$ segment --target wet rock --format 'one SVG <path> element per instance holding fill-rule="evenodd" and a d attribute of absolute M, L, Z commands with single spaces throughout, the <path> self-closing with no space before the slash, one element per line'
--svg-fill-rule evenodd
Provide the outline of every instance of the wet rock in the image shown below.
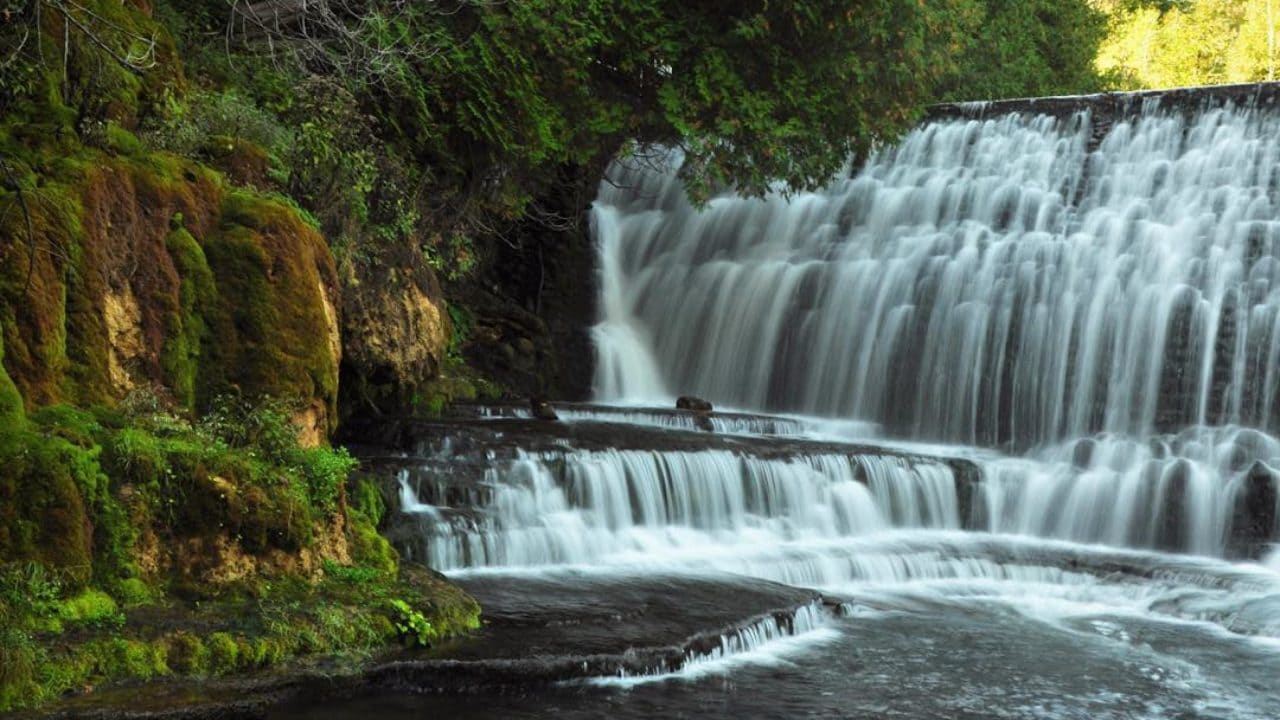
<path fill-rule="evenodd" d="M 676 406 L 677 409 L 688 410 L 696 412 L 713 412 L 713 406 L 711 402 L 694 396 L 681 396 L 677 399 Z"/>
<path fill-rule="evenodd" d="M 1249 469 L 1243 481 L 1243 487 L 1238 495 L 1233 514 L 1229 554 L 1244 557 L 1258 557 L 1266 550 L 1276 528 L 1277 484 L 1274 471 L 1263 462 L 1256 461 Z"/>
<path fill-rule="evenodd" d="M 1072 466 L 1081 470 L 1086 470 L 1091 466 L 1093 457 L 1096 450 L 1097 444 L 1095 440 L 1091 439 L 1082 439 L 1075 444 L 1072 450 Z"/>
<path fill-rule="evenodd" d="M 535 397 L 530 399 L 530 408 L 533 418 L 541 420 L 555 421 L 560 419 L 554 409 L 548 401 L 542 398 Z"/>

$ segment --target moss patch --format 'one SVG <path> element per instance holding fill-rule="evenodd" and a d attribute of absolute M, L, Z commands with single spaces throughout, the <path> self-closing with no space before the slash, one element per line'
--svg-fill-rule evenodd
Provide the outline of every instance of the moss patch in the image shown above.
<path fill-rule="evenodd" d="M 366 481 L 345 482 L 353 464 L 343 450 L 299 448 L 288 414 L 271 405 L 240 411 L 221 409 L 196 425 L 136 399 L 121 409 L 81 410 L 62 405 L 39 409 L 25 422 L 0 430 L 0 465 L 14 471 L 0 480 L 0 710 L 38 706 L 66 692 L 105 683 L 173 675 L 203 676 L 236 673 L 310 657 L 338 655 L 358 659 L 405 638 L 396 625 L 397 607 L 408 607 L 432 627 L 430 639 L 466 631 L 478 625 L 478 607 L 466 594 L 424 571 L 402 570 L 394 550 L 374 530 L 385 505 L 376 487 Z"/>
<path fill-rule="evenodd" d="M 217 280 L 220 300 L 212 319 L 211 341 L 205 349 L 212 365 L 202 380 L 200 397 L 204 400 L 233 388 L 248 396 L 254 393 L 293 398 L 317 398 L 322 401 L 331 427 L 336 418 L 338 356 L 336 319 L 330 310 L 338 296 L 337 278 L 332 259 L 320 235 L 286 204 L 238 190 L 229 194 L 223 208 L 223 222 L 218 232 L 204 245 L 209 264 Z"/>

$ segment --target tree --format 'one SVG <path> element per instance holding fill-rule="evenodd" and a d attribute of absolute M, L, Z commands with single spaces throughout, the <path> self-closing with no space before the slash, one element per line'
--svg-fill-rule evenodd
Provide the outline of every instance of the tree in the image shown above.
<path fill-rule="evenodd" d="M 1087 93 L 1104 90 L 1104 80 L 1094 66 L 1095 55 L 1107 32 L 1107 16 L 1087 0 L 986 0 L 983 4 L 984 17 L 979 30 L 965 46 L 956 71 L 945 78 L 938 90 L 944 100 L 958 101 Z"/>
<path fill-rule="evenodd" d="M 824 184 L 853 153 L 864 151 L 875 140 L 892 138 L 914 121 L 979 15 L 976 0 L 750 0 L 738 3 L 671 0 L 524 0 L 520 2 L 405 3 L 394 0 L 300 4 L 289 0 L 232 3 L 232 26 L 248 44 L 298 58 L 306 67 L 359 68 L 345 74 L 377 95 L 374 106 L 423 161 L 464 174 L 474 187 L 502 188 L 563 162 L 582 162 L 613 153 L 626 140 L 681 147 L 686 158 L 682 172 L 697 196 L 722 183 L 732 183 L 745 193 L 762 193 L 779 178 L 794 190 Z"/>
<path fill-rule="evenodd" d="M 1277 48 L 1275 42 L 1280 13 L 1275 0 L 1185 0 L 1162 10 L 1157 7 L 1120 7 L 1113 13 L 1110 32 L 1099 53 L 1098 67 L 1117 78 L 1119 86 L 1128 89 L 1169 87 L 1259 81 L 1274 77 Z"/>

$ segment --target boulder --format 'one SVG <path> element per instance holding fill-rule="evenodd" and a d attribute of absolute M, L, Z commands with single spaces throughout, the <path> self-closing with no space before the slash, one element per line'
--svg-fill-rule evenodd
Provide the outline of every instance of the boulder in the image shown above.
<path fill-rule="evenodd" d="M 559 419 L 554 409 L 548 401 L 542 398 L 536 397 L 530 398 L 530 406 L 532 417 L 539 420 L 555 421 Z"/>
<path fill-rule="evenodd" d="M 713 412 L 713 406 L 711 402 L 694 396 L 681 396 L 677 399 L 676 406 L 677 409 L 687 410 L 695 412 Z"/>

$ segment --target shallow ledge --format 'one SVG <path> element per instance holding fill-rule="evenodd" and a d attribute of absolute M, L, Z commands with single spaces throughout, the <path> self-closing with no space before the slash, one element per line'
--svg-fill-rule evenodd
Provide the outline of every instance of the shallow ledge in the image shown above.
<path fill-rule="evenodd" d="M 1009 99 L 935 104 L 926 109 L 926 120 L 961 118 L 977 119 L 1013 113 L 1030 113 L 1059 117 L 1068 116 L 1082 110 L 1090 110 L 1097 116 L 1116 118 L 1139 112 L 1150 103 L 1157 103 L 1159 107 L 1172 110 L 1194 110 L 1223 105 L 1270 107 L 1280 102 L 1280 82 L 1251 83 L 1123 92 L 1100 93 L 1088 95 Z"/>
<path fill-rule="evenodd" d="M 826 600 L 812 591 L 792 591 L 798 601 L 783 607 L 764 611 L 714 630 L 699 632 L 675 644 L 619 648 L 616 652 L 579 655 L 503 657 L 469 660 L 431 658 L 388 660 L 384 657 L 358 669 L 325 673 L 313 670 L 278 673 L 268 677 L 170 681 L 142 685 L 122 686 L 67 700 L 43 713 L 24 714 L 16 717 L 99 720 L 246 720 L 270 717 L 273 712 L 289 706 L 314 707 L 320 703 L 351 699 L 382 692 L 413 694 L 466 694 L 522 690 L 592 678 L 647 675 L 676 671 L 690 661 L 719 651 L 727 639 L 767 621 L 791 627 L 799 613 L 816 608 L 833 615 L 839 611 L 839 603 Z"/>

